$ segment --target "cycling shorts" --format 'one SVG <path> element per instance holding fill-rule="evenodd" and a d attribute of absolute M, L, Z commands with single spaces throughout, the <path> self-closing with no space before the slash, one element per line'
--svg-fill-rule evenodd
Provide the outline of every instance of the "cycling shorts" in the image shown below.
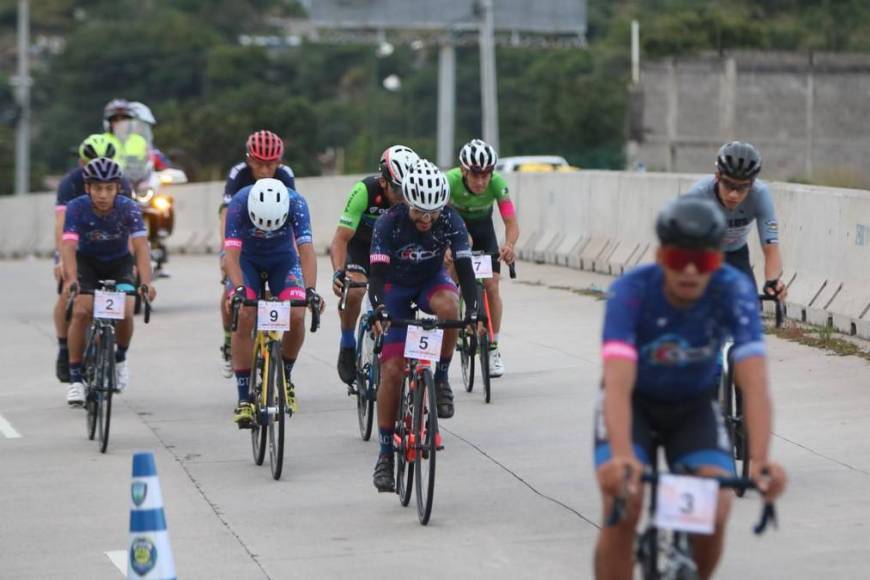
<path fill-rule="evenodd" d="M 487 218 L 473 221 L 467 220 L 465 222 L 468 232 L 472 239 L 472 251 L 482 251 L 492 256 L 492 265 L 494 273 L 500 273 L 499 246 L 495 231 L 491 213 Z"/>
<path fill-rule="evenodd" d="M 433 295 L 440 291 L 447 291 L 458 295 L 458 290 L 456 285 L 448 275 L 443 267 L 437 274 L 418 286 L 402 286 L 390 283 L 385 284 L 384 301 L 387 311 L 392 318 L 398 318 L 407 319 L 413 317 L 412 303 L 416 304 L 424 313 L 434 314 L 430 306 L 430 301 Z M 404 347 L 407 331 L 406 327 L 391 326 L 384 339 L 384 344 L 380 357 L 381 361 L 404 356 Z"/>
<path fill-rule="evenodd" d="M 250 257 L 243 254 L 240 257 L 240 264 L 243 274 L 247 300 L 255 300 L 264 295 L 266 281 L 272 296 L 282 300 L 303 300 L 306 296 L 300 263 L 294 256 L 287 254 L 277 254 L 272 256 L 258 257 Z M 227 290 L 228 294 L 234 290 L 227 280 Z"/>
<path fill-rule="evenodd" d="M 658 434 L 665 453 L 669 469 L 674 472 L 679 466 L 693 471 L 702 466 L 718 467 L 728 474 L 734 474 L 730 440 L 718 402 L 715 397 L 707 393 L 688 401 L 672 402 L 660 402 L 641 397 L 635 393 L 632 397 L 632 441 L 636 458 L 648 466 L 656 459 L 652 433 Z M 596 404 L 595 421 L 594 455 L 596 468 L 610 460 L 612 455 L 603 414 L 603 391 L 601 391 Z"/>
<path fill-rule="evenodd" d="M 757 285 L 750 261 L 750 255 L 748 245 L 743 245 L 743 246 L 733 251 L 729 251 L 725 252 L 725 262 L 735 268 L 746 274 L 750 279 L 756 291 L 756 295 L 758 292 Z"/>
<path fill-rule="evenodd" d="M 136 278 L 134 274 L 134 260 L 131 254 L 113 260 L 103 261 L 77 252 L 76 257 L 79 294 L 93 294 L 94 290 L 98 288 L 100 280 L 114 280 L 116 284 L 116 291 L 134 295 L 136 288 Z"/>

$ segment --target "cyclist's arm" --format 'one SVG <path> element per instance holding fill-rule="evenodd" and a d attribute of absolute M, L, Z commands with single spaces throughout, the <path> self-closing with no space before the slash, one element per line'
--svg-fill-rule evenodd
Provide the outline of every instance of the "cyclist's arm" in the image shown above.
<path fill-rule="evenodd" d="M 56 265 L 60 264 L 61 251 L 62 247 L 62 237 L 66 210 L 65 206 L 58 206 L 55 211 L 55 247 L 57 259 Z"/>
<path fill-rule="evenodd" d="M 764 356 L 752 356 L 735 363 L 735 382 L 741 389 L 748 433 L 750 458 L 754 461 L 764 462 L 768 461 L 769 441 L 772 425 L 772 407 L 768 389 L 766 360 Z"/>
<path fill-rule="evenodd" d="M 757 191 L 753 192 L 757 197 L 757 209 L 756 222 L 758 233 L 765 259 L 765 281 L 778 280 L 782 275 L 783 264 L 779 247 L 779 228 L 772 197 L 765 183 L 757 182 L 755 187 Z"/>
<path fill-rule="evenodd" d="M 778 244 L 766 244 L 762 246 L 765 262 L 764 268 L 765 276 L 765 281 L 779 280 L 783 272 L 783 266 L 780 249 Z"/>
<path fill-rule="evenodd" d="M 243 245 L 242 238 L 242 215 L 239 203 L 231 204 L 226 208 L 224 218 L 225 226 L 223 238 L 223 249 L 225 253 L 224 262 L 225 272 L 231 283 L 234 289 L 244 285 L 244 279 L 240 264 L 240 257 Z"/>
<path fill-rule="evenodd" d="M 63 229 L 61 247 L 61 253 L 62 275 L 65 287 L 67 287 L 77 280 L 77 271 L 76 252 L 78 245 L 79 235 L 78 226 L 75 222 L 74 217 L 74 213 L 66 211 Z"/>
<path fill-rule="evenodd" d="M 477 289 L 476 278 L 471 259 L 471 249 L 467 227 L 457 211 L 451 211 L 450 219 L 452 233 L 450 239 L 450 248 L 453 258 L 453 264 L 459 279 L 460 287 L 467 312 L 479 312 L 480 306 L 477 302 Z"/>
<path fill-rule="evenodd" d="M 369 298 L 373 308 L 377 308 L 384 305 L 385 284 L 390 264 L 390 245 L 389 234 L 392 223 L 390 213 L 380 217 L 376 222 L 373 231 L 370 254 L 369 293 Z"/>
<path fill-rule="evenodd" d="M 313 237 L 308 206 L 306 201 L 300 194 L 291 195 L 290 204 L 290 219 L 292 224 L 297 250 L 299 254 L 304 284 L 306 289 L 316 287 L 317 273 L 317 263 L 313 243 Z"/>
<path fill-rule="evenodd" d="M 368 203 L 368 191 L 364 183 L 361 181 L 356 183 L 348 197 L 344 211 L 340 217 L 338 226 L 331 244 L 330 252 L 333 270 L 341 270 L 345 267 L 347 252 L 347 244 L 355 233 Z"/>
<path fill-rule="evenodd" d="M 509 195 L 509 191 L 507 183 L 500 174 L 494 172 L 493 179 L 493 185 L 496 190 L 495 196 L 499 211 L 505 226 L 505 245 L 509 246 L 512 253 L 519 236 L 519 230 L 518 221 L 516 217 L 516 209 Z"/>
<path fill-rule="evenodd" d="M 220 248 L 224 249 L 223 248 L 224 244 L 224 236 L 226 225 L 226 217 L 227 209 L 225 204 L 219 209 L 219 234 Z"/>
<path fill-rule="evenodd" d="M 301 267 L 305 288 L 316 288 L 317 272 L 317 262 L 313 244 L 311 242 L 298 246 Z"/>

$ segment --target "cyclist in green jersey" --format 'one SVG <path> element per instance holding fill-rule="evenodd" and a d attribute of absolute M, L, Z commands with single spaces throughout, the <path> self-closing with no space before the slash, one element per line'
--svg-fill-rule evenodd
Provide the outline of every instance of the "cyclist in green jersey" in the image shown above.
<path fill-rule="evenodd" d="M 355 282 L 367 282 L 369 273 L 369 258 L 373 227 L 376 220 L 391 207 L 402 200 L 401 184 L 408 167 L 418 160 L 419 156 L 411 149 L 402 145 L 394 145 L 383 152 L 379 164 L 379 174 L 368 177 L 356 183 L 348 198 L 331 244 L 330 254 L 334 271 L 333 290 L 337 297 L 341 295 L 342 284 L 346 277 Z M 355 339 L 354 330 L 365 292 L 365 288 L 354 288 L 349 291 L 345 309 L 340 312 L 341 339 L 338 361 L 338 372 L 342 381 L 350 385 L 355 379 Z"/>
<path fill-rule="evenodd" d="M 511 263 L 515 260 L 514 248 L 519 236 L 519 228 L 514 205 L 510 198 L 507 184 L 504 178 L 493 170 L 499 158 L 493 147 L 481 140 L 475 139 L 463 146 L 459 156 L 460 166 L 446 173 L 450 189 L 450 203 L 459 213 L 465 223 L 472 241 L 472 251 L 485 251 L 492 256 L 493 268 L 493 277 L 484 281 L 484 286 L 490 307 L 494 337 L 491 344 L 490 359 L 490 373 L 492 377 L 501 377 L 505 371 L 498 343 L 503 307 L 499 291 L 500 261 Z M 492 218 L 493 205 L 497 203 L 505 228 L 505 242 L 499 247 Z"/>

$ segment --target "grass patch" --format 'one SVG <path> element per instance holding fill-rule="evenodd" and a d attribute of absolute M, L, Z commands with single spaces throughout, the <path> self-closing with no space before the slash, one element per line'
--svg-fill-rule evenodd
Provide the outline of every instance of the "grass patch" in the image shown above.
<path fill-rule="evenodd" d="M 767 326 L 767 332 L 780 338 L 808 346 L 821 349 L 838 356 L 855 356 L 870 361 L 870 352 L 864 350 L 854 342 L 837 337 L 831 327 L 815 327 L 811 326 L 803 327 L 787 320 L 783 328 L 777 328 L 773 325 Z"/>

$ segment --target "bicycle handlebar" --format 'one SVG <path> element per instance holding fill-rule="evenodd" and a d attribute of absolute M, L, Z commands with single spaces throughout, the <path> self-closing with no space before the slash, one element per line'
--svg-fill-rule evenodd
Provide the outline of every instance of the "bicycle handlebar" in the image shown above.
<path fill-rule="evenodd" d="M 339 311 L 344 311 L 346 307 L 349 290 L 353 288 L 367 288 L 368 284 L 367 282 L 357 282 L 350 279 L 345 276 L 345 277 L 342 283 L 342 290 L 339 305 Z"/>
<path fill-rule="evenodd" d="M 315 332 L 319 329 L 320 323 L 320 317 L 319 300 L 307 299 L 296 299 L 287 301 L 291 307 L 308 307 L 312 314 L 312 319 L 310 327 L 310 332 Z M 251 300 L 245 299 L 243 300 L 234 300 L 232 304 L 232 314 L 231 329 L 233 332 L 237 331 L 239 310 L 241 306 L 256 307 L 258 304 L 258 300 Z"/>
<path fill-rule="evenodd" d="M 769 301 L 775 303 L 775 322 L 776 328 L 781 328 L 783 324 L 784 318 L 783 306 L 782 303 L 777 296 L 763 293 L 758 297 L 761 302 Z"/>
<path fill-rule="evenodd" d="M 465 321 L 455 320 L 449 320 L 441 321 L 436 319 L 426 318 L 421 319 L 391 319 L 384 321 L 384 324 L 391 326 L 420 326 L 426 330 L 441 329 L 458 329 L 465 328 L 469 323 Z M 380 334 L 375 338 L 374 349 L 374 354 L 380 354 L 382 350 L 386 328 L 384 332 Z"/>
<path fill-rule="evenodd" d="M 753 479 L 738 477 L 724 477 L 694 476 L 717 481 L 720 488 L 728 488 L 737 490 L 758 489 L 757 483 Z M 774 502 L 764 502 L 759 520 L 753 527 L 753 532 L 757 535 L 762 534 L 770 524 L 777 528 L 777 520 Z M 606 522 L 606 527 L 610 527 L 616 524 L 625 517 L 626 505 L 626 500 L 625 496 L 615 497 L 613 508 Z M 659 474 L 646 470 L 641 477 L 641 481 L 656 486 L 659 480 Z"/>

